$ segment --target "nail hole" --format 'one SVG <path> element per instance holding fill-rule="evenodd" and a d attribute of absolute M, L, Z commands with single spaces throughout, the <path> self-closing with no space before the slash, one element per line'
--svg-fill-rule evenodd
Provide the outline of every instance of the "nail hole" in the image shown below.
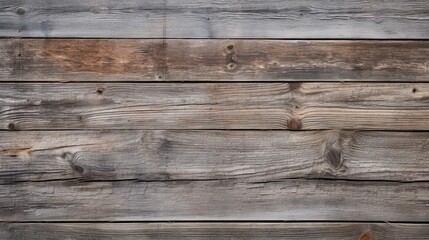
<path fill-rule="evenodd" d="M 227 66 L 228 69 L 234 69 L 236 66 L 237 65 L 233 63 L 229 63 Z"/>
<path fill-rule="evenodd" d="M 21 57 L 21 53 L 18 53 L 18 57 Z"/>
<path fill-rule="evenodd" d="M 418 89 L 414 88 L 412 90 L 413 93 L 417 92 L 417 90 Z"/>
<path fill-rule="evenodd" d="M 227 45 L 227 49 L 230 51 L 233 50 L 234 46 L 233 45 L 229 45 L 228 47 Z"/>
<path fill-rule="evenodd" d="M 14 130 L 16 126 L 15 125 L 14 123 L 9 123 L 8 126 L 9 131 L 10 130 Z"/>
<path fill-rule="evenodd" d="M 158 79 L 162 79 L 162 76 L 158 76 Z"/>
<path fill-rule="evenodd" d="M 98 88 L 97 91 L 98 94 L 104 94 L 102 93 L 106 90 L 103 88 Z"/>

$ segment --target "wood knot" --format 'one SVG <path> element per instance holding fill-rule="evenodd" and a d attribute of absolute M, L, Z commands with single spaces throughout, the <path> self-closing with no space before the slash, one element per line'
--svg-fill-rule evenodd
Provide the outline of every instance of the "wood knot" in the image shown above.
<path fill-rule="evenodd" d="M 340 169 L 343 165 L 342 153 L 338 135 L 336 134 L 332 134 L 334 135 L 331 135 L 327 138 L 324 153 L 324 157 L 325 161 L 327 161 L 332 168 L 336 170 Z"/>
<path fill-rule="evenodd" d="M 364 233 L 360 238 L 360 240 L 372 240 L 372 238 L 370 234 L 368 233 Z"/>
<path fill-rule="evenodd" d="M 10 129 L 11 131 L 15 130 L 16 127 L 14 123 L 9 123 L 7 127 L 9 131 Z"/>
<path fill-rule="evenodd" d="M 68 152 L 64 152 L 61 157 L 69 163 L 74 172 L 76 172 L 81 175 L 84 173 L 85 169 L 74 162 L 75 157 L 74 157 L 72 153 Z"/>
<path fill-rule="evenodd" d="M 341 156 L 342 156 L 341 152 L 339 150 L 335 149 L 326 149 L 325 154 L 325 159 L 333 168 L 337 169 L 341 168 L 342 164 Z"/>
<path fill-rule="evenodd" d="M 288 120 L 287 125 L 288 129 L 293 130 L 300 130 L 302 127 L 301 121 L 299 119 L 295 118 L 292 118 Z"/>
<path fill-rule="evenodd" d="M 234 46 L 232 45 L 228 45 L 227 48 L 228 51 L 232 51 L 234 48 Z"/>
<path fill-rule="evenodd" d="M 105 89 L 101 87 L 97 89 L 96 92 L 101 95 L 102 94 L 104 93 Z"/>
<path fill-rule="evenodd" d="M 19 6 L 16 10 L 16 14 L 19 15 L 24 15 L 26 12 L 24 8 L 20 7 Z"/>
<path fill-rule="evenodd" d="M 289 90 L 292 91 L 298 91 L 301 87 L 302 83 L 298 82 L 294 83 L 289 83 Z"/>
<path fill-rule="evenodd" d="M 234 63 L 231 63 L 227 64 L 228 71 L 229 70 L 234 70 L 232 69 L 236 68 L 236 64 Z"/>

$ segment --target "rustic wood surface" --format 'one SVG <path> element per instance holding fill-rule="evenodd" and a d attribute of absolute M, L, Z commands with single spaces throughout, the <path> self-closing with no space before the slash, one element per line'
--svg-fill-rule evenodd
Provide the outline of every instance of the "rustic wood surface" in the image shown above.
<path fill-rule="evenodd" d="M 253 1 L 201 0 L 168 0 L 146 1 L 130 0 L 126 2 L 120 2 L 105 0 L 92 1 L 80 0 L 69 1 L 65 0 L 48 1 L 14 0 L 0 0 L 0 37 L 53 37 L 156 38 L 168 37 L 179 38 L 329 38 L 418 39 L 425 39 L 429 37 L 428 4 L 427 0 L 392 0 L 388 1 L 334 0 L 283 1 L 279 0 Z"/>
<path fill-rule="evenodd" d="M 74 39 L 2 39 L 0 43 L 0 81 L 274 81 L 368 81 L 425 82 L 429 81 L 429 41 L 331 41 L 301 40 L 297 41 L 277 40 L 216 40 L 144 39 L 125 40 L 117 39 L 90 40 Z"/>
<path fill-rule="evenodd" d="M 11 185 L 0 185 L 0 221 L 122 221 L 164 221 L 187 220 L 198 221 L 205 220 L 222 221 L 239 220 L 243 221 L 286 220 L 315 221 L 382 221 L 426 222 L 429 217 L 429 182 L 403 183 L 379 181 L 346 181 L 295 179 L 287 179 L 278 181 L 244 182 L 237 180 L 198 180 L 192 179 L 172 181 L 105 181 L 87 182 L 75 181 L 23 182 Z"/>
<path fill-rule="evenodd" d="M 0 89 L 0 128 L 11 130 L 58 129 L 290 129 L 294 130 L 327 129 L 415 130 L 429 130 L 429 84 L 425 83 L 411 84 L 405 83 L 234 83 L 90 83 L 4 83 Z"/>
<path fill-rule="evenodd" d="M 129 180 L 152 181 L 192 179 L 196 180 L 233 179 L 250 182 L 271 181 L 279 181 L 290 178 L 322 179 L 380 180 L 404 182 L 417 181 L 429 181 L 429 132 L 390 132 L 306 131 L 302 132 L 282 131 L 162 131 L 119 131 L 107 132 L 103 131 L 41 132 L 0 132 L 0 157 L 1 161 L 0 184 L 11 184 L 21 181 L 45 181 L 74 179 L 87 180 Z"/>
<path fill-rule="evenodd" d="M 186 239 L 208 239 L 215 240 L 234 239 L 258 240 L 262 239 L 269 240 L 273 239 L 302 240 L 365 240 L 372 239 L 395 240 L 427 240 L 429 233 L 429 224 L 413 224 L 379 223 L 375 224 L 355 223 L 243 223 L 114 223 L 88 223 L 84 224 L 76 223 L 11 223 L 9 224 L 0 224 L 0 240 L 53 240 L 64 239 L 87 240 L 137 240 L 146 239 L 150 240 L 169 239 L 179 240 Z"/>
<path fill-rule="evenodd" d="M 429 240 L 429 1 L 310 0 L 306 1 L 256 0 L 162 0 L 150 1 L 72 0 L 0 0 L 0 240 L 203 239 L 354 239 L 361 240 L 392 239 Z"/>

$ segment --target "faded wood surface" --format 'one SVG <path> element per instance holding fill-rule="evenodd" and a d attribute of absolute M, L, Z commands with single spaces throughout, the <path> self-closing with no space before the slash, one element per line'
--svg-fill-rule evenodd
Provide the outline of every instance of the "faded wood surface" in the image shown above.
<path fill-rule="evenodd" d="M 429 182 L 404 183 L 390 182 L 313 180 L 287 179 L 282 181 L 254 182 L 243 182 L 235 180 L 220 180 L 198 181 L 190 180 L 168 181 L 127 181 L 89 182 L 69 181 L 25 182 L 12 185 L 2 185 L 0 189 L 0 221 L 90 221 L 94 220 L 111 221 L 127 220 L 132 221 L 158 221 L 191 220 L 195 221 L 208 220 L 242 220 L 260 220 L 341 221 L 386 221 L 425 222 L 429 217 Z"/>
<path fill-rule="evenodd" d="M 428 13 L 428 2 L 424 0 L 394 0 L 388 1 L 334 0 L 285 1 L 277 0 L 258 1 L 194 0 L 172 0 L 140 1 L 134 0 L 123 2 L 104 0 L 94 1 L 76 0 L 72 1 L 62 0 L 55 1 L 3 0 L 0 3 L 0 37 L 75 37 L 156 38 L 168 37 L 181 38 L 344 38 L 405 39 L 425 39 L 429 37 Z"/>
<path fill-rule="evenodd" d="M 271 81 L 371 81 L 422 82 L 429 81 L 429 41 L 319 41 L 303 40 L 298 41 L 276 40 L 165 40 L 159 39 L 135 40 L 106 39 L 102 40 L 26 39 L 2 39 L 0 43 L 0 81 Z"/>
<path fill-rule="evenodd" d="M 429 224 L 394 224 L 390 223 L 380 224 L 350 223 L 139 223 L 88 223 L 84 224 L 74 223 L 12 223 L 8 224 L 0 224 L 0 240 L 52 240 L 65 239 L 88 240 L 101 240 L 106 238 L 110 240 L 173 239 L 210 239 L 214 240 L 235 239 L 257 240 L 264 239 L 269 240 L 273 239 L 302 240 L 365 240 L 372 239 L 395 240 L 427 240 L 429 233 Z"/>
<path fill-rule="evenodd" d="M 0 128 L 14 130 L 49 129 L 291 129 L 295 130 L 326 129 L 420 130 L 429 130 L 429 84 L 423 83 L 413 84 L 399 83 L 245 83 L 135 83 L 3 83 L 0 89 Z"/>
<path fill-rule="evenodd" d="M 247 182 L 278 181 L 288 178 L 370 180 L 381 180 L 405 182 L 410 181 L 429 181 L 429 132 L 388 132 L 308 131 L 302 132 L 284 131 L 116 131 L 110 132 L 86 131 L 60 132 L 50 131 L 48 132 L 0 132 L 0 184 L 15 184 L 20 181 L 37 181 L 74 179 L 87 180 L 137 180 L 142 181 L 211 180 L 234 179 Z"/>

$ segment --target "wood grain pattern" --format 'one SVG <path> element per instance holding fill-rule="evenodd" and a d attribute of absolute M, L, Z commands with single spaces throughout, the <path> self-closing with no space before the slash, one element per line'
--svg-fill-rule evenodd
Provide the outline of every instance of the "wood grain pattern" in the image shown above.
<path fill-rule="evenodd" d="M 0 128 L 12 130 L 57 129 L 288 129 L 297 130 L 328 129 L 414 130 L 429 130 L 429 84 L 385 83 L 237 83 L 176 83 L 30 83 L 2 83 L 0 90 Z"/>
<path fill-rule="evenodd" d="M 429 224 L 394 224 L 390 223 L 382 224 L 348 223 L 139 223 L 87 223 L 83 224 L 75 223 L 11 223 L 9 224 L 0 224 L 0 240 L 53 240 L 62 239 L 85 240 L 101 240 L 107 239 L 111 240 L 172 239 L 177 240 L 191 239 L 195 240 L 200 239 L 222 240 L 226 239 L 267 240 L 281 239 L 294 240 L 362 240 L 373 239 L 394 240 L 398 239 L 405 240 L 426 240 L 429 234 Z"/>
<path fill-rule="evenodd" d="M 122 220 L 137 221 L 161 221 L 190 220 L 194 221 L 207 220 L 220 221 L 239 220 L 243 221 L 254 220 L 262 221 L 267 220 L 338 221 L 402 221 L 425 222 L 429 217 L 429 182 L 404 183 L 382 182 L 287 179 L 281 181 L 252 183 L 233 180 L 185 181 L 150 181 L 81 182 L 69 181 L 27 182 L 10 185 L 2 185 L 0 189 L 0 221 L 101 221 L 118 221 Z"/>
<path fill-rule="evenodd" d="M 331 0 L 289 1 L 273 0 L 261 1 L 217 0 L 213 1 L 203 0 L 168 0 L 146 1 L 130 0 L 125 3 L 106 0 L 90 1 L 80 0 L 68 1 L 64 0 L 50 1 L 12 0 L 1 0 L 0 5 L 0 37 L 73 37 L 158 38 L 166 37 L 183 38 L 342 38 L 405 39 L 425 39 L 429 37 L 428 16 L 428 2 L 424 0 L 409 1 L 405 0 L 377 1 L 378 2 L 355 0 Z"/>
<path fill-rule="evenodd" d="M 358 81 L 427 82 L 429 78 L 429 41 L 316 41 L 306 40 L 298 41 L 276 40 L 186 40 L 172 39 L 166 40 L 158 39 L 134 40 L 106 39 L 102 40 L 62 39 L 49 40 L 31 39 L 2 39 L 0 43 L 0 81 L 273 81 Z"/>
<path fill-rule="evenodd" d="M 429 132 L 384 132 L 312 131 L 298 132 L 266 131 L 115 131 L 111 132 L 87 131 L 60 132 L 50 131 L 48 132 L 0 132 L 0 184 L 13 184 L 20 181 L 37 181 L 74 179 L 87 180 L 127 180 L 156 181 L 233 179 L 250 182 L 275 181 L 291 178 L 319 178 L 330 179 L 408 181 L 429 181 Z"/>

